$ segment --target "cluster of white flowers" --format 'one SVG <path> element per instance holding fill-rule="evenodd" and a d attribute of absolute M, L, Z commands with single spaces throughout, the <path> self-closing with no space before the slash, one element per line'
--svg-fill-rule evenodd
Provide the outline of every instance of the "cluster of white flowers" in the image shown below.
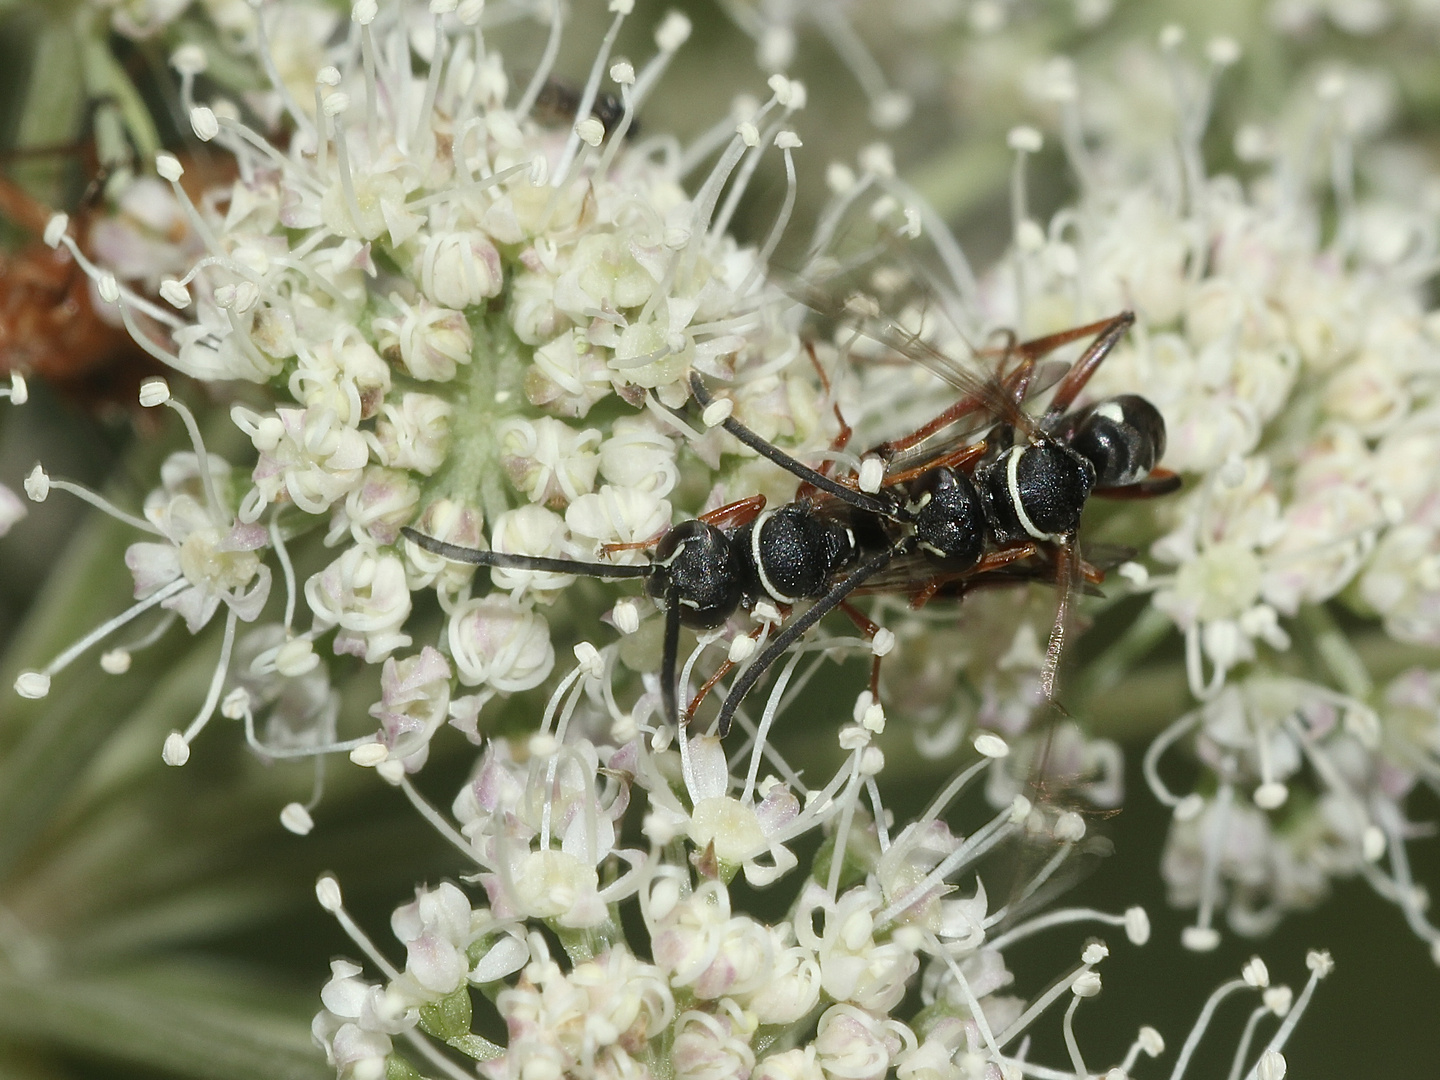
<path fill-rule="evenodd" d="M 454 545 L 595 559 L 603 545 L 645 546 L 671 526 L 681 447 L 688 441 L 712 475 L 693 474 L 685 511 L 696 513 L 751 483 L 719 459 L 753 454 L 679 418 L 692 370 L 732 383 L 734 410 L 781 444 L 822 445 L 831 437 L 809 366 L 765 279 L 765 264 L 789 221 L 789 198 L 760 250 L 738 247 L 727 228 L 766 152 L 782 157 L 793 196 L 797 139 L 786 123 L 805 101 L 802 85 L 773 75 L 768 101 L 744 101 L 689 148 L 666 136 L 630 139 L 634 115 L 690 33 L 687 19 L 671 12 L 655 30 L 656 55 L 640 68 L 610 53 L 633 2 L 613 0 L 610 24 L 571 118 L 543 111 L 563 22 L 554 7 L 543 61 L 516 96 L 486 28 L 515 14 L 476 2 L 386 5 L 359 0 L 344 35 L 337 23 L 299 35 L 332 43 L 309 53 L 270 45 L 312 12 L 305 3 L 250 8 L 249 38 L 271 80 L 268 99 L 246 100 L 257 116 L 278 120 L 286 138 L 272 141 L 233 100 L 196 100 L 208 67 L 206 51 L 188 42 L 171 56 L 195 136 L 233 155 L 239 178 L 192 200 L 179 157 L 161 152 L 154 163 L 159 179 L 137 180 L 87 252 L 57 214 L 44 239 L 69 249 L 137 343 L 169 366 L 205 383 L 255 382 L 273 395 L 268 407 L 249 395 L 230 414 L 254 449 L 248 476 L 206 449 L 197 422 L 161 379 L 145 384 L 140 403 L 178 410 L 194 448 L 170 460 L 140 519 L 37 467 L 26 488 L 39 501 L 54 487 L 78 494 L 155 537 L 129 549 L 137 604 L 17 683 L 20 694 L 43 697 L 53 676 L 105 636 L 159 605 L 197 632 L 224 606 L 227 628 L 211 691 L 193 723 L 167 740 L 164 760 L 177 765 L 224 696 L 226 716 L 252 716 L 249 676 L 304 677 L 320 662 L 316 642 L 384 668 L 378 732 L 368 740 L 302 739 L 311 754 L 344 749 L 371 766 L 394 752 L 419 769 L 430 737 L 448 720 L 474 737 L 479 711 L 490 698 L 535 688 L 551 674 L 555 655 L 542 607 L 557 602 L 574 576 L 495 570 L 493 591 L 475 597 L 473 573 L 401 539 L 407 524 Z M 274 579 L 284 583 L 283 644 L 266 625 L 251 673 L 229 673 L 239 624 L 259 620 Z M 319 533 L 335 552 L 328 566 L 298 582 L 290 548 Z M 417 595 L 434 590 L 446 627 L 415 652 Z M 592 111 L 608 75 L 620 102 L 608 128 Z M 134 642 L 107 654 L 106 670 L 121 671 Z M 692 197 L 681 184 L 718 153 Z M 657 660 L 636 650 L 630 666 L 651 671 Z"/>
<path fill-rule="evenodd" d="M 1423 672 L 1404 676 L 1382 695 L 1334 622 L 1333 606 L 1373 619 L 1398 643 L 1440 645 L 1439 480 L 1431 463 L 1439 453 L 1440 328 L 1424 287 L 1438 252 L 1428 212 L 1382 196 L 1360 200 L 1348 173 L 1331 170 L 1328 190 L 1313 190 L 1311 162 L 1276 153 L 1247 181 L 1206 174 L 1200 148 L 1215 74 L 1237 59 L 1233 42 L 1211 43 L 1209 76 L 1195 76 L 1179 57 L 1182 36 L 1174 28 L 1163 35 L 1157 69 L 1174 71 L 1176 155 L 1141 165 L 1124 146 L 1066 144 L 1083 189 L 1080 200 L 1043 225 L 1024 213 L 1023 154 L 1038 147 L 1038 132 L 1018 132 L 1015 246 L 1004 268 L 980 285 L 996 321 L 1039 333 L 1122 308 L 1136 311 L 1136 327 L 1090 385 L 1097 396 L 1141 387 L 1166 418 L 1166 466 L 1189 478 L 1181 496 L 1155 504 L 1153 556 L 1168 573 L 1129 563 L 1121 572 L 1183 636 L 1188 687 L 1200 703 L 1151 746 L 1151 763 L 1184 737 L 1209 775 L 1191 797 L 1172 796 L 1151 765 L 1150 784 L 1176 817 L 1163 869 L 1175 901 L 1199 910 L 1184 940 L 1195 949 L 1215 946 L 1212 910 L 1227 899 L 1231 926 L 1247 934 L 1264 931 L 1284 912 L 1316 903 L 1334 877 L 1362 874 L 1403 909 L 1410 924 L 1433 948 L 1438 934 L 1423 917 L 1425 898 L 1411 880 L 1403 843 L 1415 833 L 1401 806 L 1416 777 L 1436 775 L 1435 713 L 1417 723 Z M 1347 83 L 1337 78 L 1320 82 L 1315 98 L 1325 142 L 1306 149 L 1342 166 L 1353 158 L 1356 126 L 1347 115 Z M 1297 637 L 1324 661 L 1299 680 L 1283 671 Z M 1135 641 L 1154 640 L 1155 619 L 1140 619 L 1130 630 Z M 1147 525 L 1132 516 L 1133 537 L 1143 539 Z"/>
<path fill-rule="evenodd" d="M 1074 1040 L 1074 1011 L 1100 989 L 1098 940 L 1032 1002 L 1014 995 L 1005 952 L 1035 932 L 1082 921 L 1120 927 L 1137 946 L 1150 936 L 1145 912 L 1028 909 L 1086 834 L 1082 817 L 1032 798 L 1053 777 L 1080 778 L 1078 795 L 1100 808 L 1121 802 L 1121 751 L 1071 721 L 1034 730 L 1049 678 L 1053 591 L 991 590 L 934 620 L 882 598 L 873 611 L 895 627 L 869 640 L 817 632 L 786 655 L 763 705 L 737 714 L 738 744 L 664 723 L 657 606 L 623 591 L 595 632 L 546 617 L 588 609 L 574 573 L 492 568 L 487 581 L 405 538 L 406 526 L 451 545 L 538 557 L 637 563 L 675 521 L 752 495 L 792 499 L 797 482 L 716 427 L 731 414 L 769 442 L 864 473 L 835 437 L 848 421 L 862 441 L 894 436 L 955 396 L 929 372 L 847 361 L 875 351 L 843 326 L 835 343 L 801 341 L 797 305 L 767 275 L 795 203 L 800 84 L 780 74 L 688 145 L 664 135 L 630 138 L 635 115 L 690 32 L 683 15 L 665 16 L 644 65 L 611 56 L 634 0 L 610 0 L 611 22 L 569 117 L 546 115 L 563 22 L 556 0 L 540 65 L 514 88 L 489 34 L 529 4 L 355 0 L 347 23 L 311 2 L 265 4 L 206 4 L 208 17 L 251 50 L 270 85 L 237 101 L 206 99 L 208 54 L 189 43 L 171 56 L 194 136 L 234 156 L 234 183 L 191 198 L 179 157 L 161 152 L 93 251 L 56 215 L 45 240 L 68 249 L 142 348 L 201 384 L 247 384 L 229 415 L 251 448 L 242 466 L 208 451 L 199 421 L 160 378 L 144 384 L 141 405 L 173 409 L 189 436 L 136 516 L 36 466 L 26 494 L 73 493 L 147 534 L 126 552 L 137 602 L 16 683 L 22 696 L 45 697 L 53 677 L 132 620 L 153 625 L 99 659 L 115 675 L 179 620 L 194 635 L 224 614 L 218 662 L 194 721 L 165 740 L 163 760 L 180 766 L 214 712 L 242 724 L 250 747 L 269 760 L 343 753 L 397 788 L 476 868 L 462 883 L 423 888 L 391 920 L 406 962 L 393 963 L 350 918 L 333 877 L 317 890 L 372 967 L 336 960 L 313 1031 L 343 1080 L 469 1075 L 458 1054 L 497 1078 L 648 1076 L 961 1080 L 1095 1074 Z M 1213 948 L 1217 909 L 1248 933 L 1321 896 L 1334 876 L 1363 873 L 1435 944 L 1405 858 L 1404 796 L 1435 771 L 1440 683 L 1414 671 L 1378 698 L 1325 617 L 1326 603 L 1349 603 L 1400 640 L 1440 643 L 1440 528 L 1433 397 L 1440 336 L 1418 286 L 1437 254 L 1424 222 L 1336 185 L 1336 234 L 1327 237 L 1308 179 L 1277 162 L 1250 185 L 1206 175 L 1198 150 L 1209 93 L 1181 108 L 1179 161 L 1137 181 L 1131 149 L 1069 138 L 1083 197 L 1044 227 L 1027 210 L 1024 168 L 1041 134 L 1014 130 L 1014 248 L 998 270 L 981 278 L 881 145 L 827 172 L 829 195 L 801 275 L 863 271 L 880 301 L 896 300 L 917 277 L 873 257 L 925 232 L 944 271 L 930 299 L 895 316 L 941 350 L 955 353 L 999 326 L 1034 336 L 1134 309 L 1137 328 L 1089 386 L 1089 398 L 1141 390 L 1163 411 L 1185 495 L 1131 510 L 1129 534 L 1172 572 L 1126 563 L 1121 577 L 1162 616 L 1183 635 L 1196 707 L 1154 743 L 1146 776 L 1175 819 L 1164 869 L 1176 901 L 1199 910 L 1186 944 Z M 832 654 L 883 655 L 896 652 L 838 732 L 841 764 L 824 782 L 777 752 L 768 730 Z M 1330 960 L 1311 953 L 1307 988 L 1294 998 L 1255 960 L 1208 1003 L 1173 1067 L 1180 1078 L 1220 999 L 1246 987 L 1263 995 L 1236 1049 L 1233 1076 L 1283 1077 L 1281 1050 Z M 905 714 L 924 757 L 973 760 L 903 828 L 881 801 L 886 711 Z M 696 640 L 682 663 L 682 690 L 727 658 L 744 662 L 779 620 L 763 602 Z M 412 783 L 451 726 L 484 750 L 446 815 Z M 765 155 L 781 158 L 786 196 L 761 245 L 742 248 L 728 230 Z M 1038 836 L 1050 856 L 998 904 L 979 877 L 989 855 Z M 1068 1071 L 1028 1063 L 1025 1033 L 1062 998 Z M 369 719 L 344 723 L 327 652 L 375 676 Z M 1179 797 L 1159 777 L 1160 756 L 1187 737 L 1215 782 Z M 549 686 L 536 732 L 494 736 L 499 699 Z M 186 3 L 113 4 L 117 30 L 158 33 Z M 997 816 L 963 833 L 950 822 L 954 800 L 981 777 Z M 1302 634 L 1335 669 L 1296 679 L 1275 660 Z M 759 6 L 757 35 L 778 65 L 794 14 Z M 718 413 L 687 414 L 691 372 L 727 385 Z M 785 897 L 764 920 L 738 909 L 736 876 Z M 1165 1043 L 1148 1027 L 1104 1077 L 1120 1080 Z M 310 832 L 316 796 L 281 811 L 286 829 Z M 840 250 L 868 226 L 883 234 L 866 257 Z M 898 121 L 906 102 L 882 86 L 877 118 Z M 1055 68 L 1053 98 L 1075 104 L 1076 80 Z M 1251 1052 L 1257 1023 L 1283 1017 L 1267 1048 Z M 849 24 L 814 5 L 840 49 Z M 1224 44 L 1210 50 L 1214 70 L 1236 61 Z M 476 1034 L 504 1022 L 505 1047 Z"/>
<path fill-rule="evenodd" d="M 684 1078 L 765 1077 L 774 1080 L 905 1077 L 965 1080 L 1031 1074 L 1023 1037 L 1046 1011 L 1062 1002 L 1070 1074 L 1122 1080 L 1140 1057 L 1164 1054 L 1164 1039 L 1143 1027 L 1124 1060 L 1098 1074 L 1083 1058 L 1072 1029 L 1079 1002 L 1099 994 L 1107 946 L 1092 938 L 1072 966 L 1031 1002 L 1017 995 L 1004 953 L 1035 934 L 1084 922 L 1119 927 L 1133 946 L 1145 944 L 1151 931 L 1144 910 L 1062 909 L 1027 915 L 1026 901 L 1073 853 L 1086 832 L 1082 818 L 1015 797 L 996 817 L 963 835 L 946 824 L 952 805 L 989 767 L 984 756 L 955 777 L 920 815 L 897 833 L 879 792 L 885 758 L 858 723 L 841 740 L 851 750 L 827 784 L 808 788 L 774 747 L 758 741 L 728 755 L 714 735 L 596 743 L 574 732 L 604 726 L 606 702 L 596 693 L 571 700 L 556 722 L 522 744 L 493 739 L 447 816 L 424 802 L 397 759 L 380 766 L 472 862 L 486 902 L 478 907 L 453 883 L 422 889 L 391 918 L 406 961 L 394 962 L 352 922 L 334 877 L 322 877 L 317 893 L 383 980 L 369 983 L 360 964 L 336 960 L 313 1031 L 341 1078 L 467 1074 L 441 1045 L 473 1058 L 495 1080 L 669 1076 Z M 1251 1058 L 1255 1025 L 1267 1015 L 1282 1019 L 1248 1075 L 1283 1076 L 1282 1047 L 1331 960 L 1314 952 L 1307 985 L 1298 997 L 1271 982 L 1258 958 L 1216 991 L 1184 1043 L 1171 1075 L 1182 1076 L 1222 997 L 1246 988 L 1262 996 L 1235 1051 L 1235 1075 Z M 977 870 L 995 850 L 1025 835 L 1050 837 L 1051 857 L 1002 904 L 990 897 Z M 731 887 L 739 877 L 790 897 L 783 916 L 761 920 L 736 909 Z M 478 1009 L 498 1015 L 508 1034 L 504 1047 L 478 1036 Z M 812 833 L 824 838 L 823 856 L 807 871 L 792 852 Z M 604 666 L 579 649 L 578 677 L 598 684 Z M 1006 749 L 992 734 L 976 742 L 991 755 Z"/>

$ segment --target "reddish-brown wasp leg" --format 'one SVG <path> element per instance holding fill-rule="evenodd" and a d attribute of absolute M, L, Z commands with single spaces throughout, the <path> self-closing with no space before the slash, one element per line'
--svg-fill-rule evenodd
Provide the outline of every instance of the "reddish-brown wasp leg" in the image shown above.
<path fill-rule="evenodd" d="M 887 476 L 884 483 L 891 485 L 908 482 L 939 467 L 962 468 L 984 454 L 986 447 L 984 440 L 958 448 L 946 454 L 899 473 Z"/>
<path fill-rule="evenodd" d="M 935 575 L 911 596 L 910 606 L 917 610 L 933 599 L 940 589 L 955 581 L 965 581 L 1005 567 L 1011 563 L 1032 557 L 1038 553 L 1038 546 L 1030 541 L 1000 548 L 985 554 L 972 569 L 956 573 Z"/>
<path fill-rule="evenodd" d="M 1135 317 L 1132 312 L 1126 311 L 1104 322 L 1065 332 L 1076 335 L 1100 326 L 1095 339 L 1060 382 L 1047 411 L 1047 417 L 1059 416 L 1067 410 L 1101 364 L 1134 323 Z"/>
<path fill-rule="evenodd" d="M 684 723 L 688 726 L 699 706 L 718 682 L 731 672 L 737 665 L 727 658 L 705 682 L 697 692 L 695 696 L 688 704 L 684 713 Z M 762 625 L 754 628 L 746 636 L 754 640 L 758 640 L 766 628 Z M 788 614 L 788 606 L 781 615 Z"/>
<path fill-rule="evenodd" d="M 838 432 L 828 448 L 833 453 L 846 449 L 854 431 L 846 421 L 838 405 L 832 398 L 832 387 L 828 375 L 819 361 L 812 342 L 807 340 L 804 344 L 805 350 L 821 381 L 825 396 L 831 399 L 832 409 L 838 425 Z M 797 490 L 796 500 L 809 498 L 817 489 L 808 482 L 803 482 Z M 832 458 L 826 457 L 816 470 L 822 475 L 829 475 L 833 462 Z"/>
<path fill-rule="evenodd" d="M 601 546 L 600 550 L 601 554 L 606 556 L 623 551 L 639 550 L 651 547 L 658 543 L 668 530 L 662 530 L 661 532 L 645 540 L 638 541 L 609 543 Z"/>
<path fill-rule="evenodd" d="M 708 524 L 719 528 L 743 526 L 754 520 L 764 508 L 766 504 L 766 497 L 760 493 L 736 501 L 698 515 L 698 519 Z"/>
<path fill-rule="evenodd" d="M 842 601 L 839 608 L 854 624 L 867 640 L 872 641 L 881 628 L 879 625 L 847 601 Z M 869 689 L 873 701 L 878 701 L 879 693 L 878 684 L 882 655 L 873 655 Z"/>
<path fill-rule="evenodd" d="M 765 506 L 767 497 L 758 494 L 720 507 L 699 516 L 699 520 L 718 527 L 737 527 L 752 521 Z M 605 544 L 599 549 L 604 556 L 619 552 L 649 548 L 658 543 L 669 530 L 665 529 L 646 540 Z"/>

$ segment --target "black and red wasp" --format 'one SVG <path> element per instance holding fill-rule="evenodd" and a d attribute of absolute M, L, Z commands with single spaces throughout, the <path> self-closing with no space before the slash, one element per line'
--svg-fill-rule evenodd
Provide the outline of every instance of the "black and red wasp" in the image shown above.
<path fill-rule="evenodd" d="M 794 643 L 829 612 L 841 606 L 870 633 L 877 629 L 846 603 L 857 593 L 906 590 L 916 605 L 936 596 L 958 596 L 979 585 L 1047 576 L 1059 581 L 1061 596 L 1047 658 L 1044 693 L 1051 698 L 1072 586 L 1083 570 L 1075 537 L 1090 495 L 1147 496 L 1175 489 L 1179 479 L 1155 467 L 1165 448 L 1165 427 L 1158 410 L 1139 395 L 1122 395 L 1071 410 L 1080 392 L 1135 320 L 1128 313 L 1005 348 L 1001 370 L 985 378 L 919 339 L 880 319 L 852 319 L 858 330 L 884 347 L 924 365 L 962 393 L 955 403 L 915 431 L 871 450 L 884 469 L 878 483 L 810 468 L 727 415 L 720 423 L 731 435 L 802 481 L 795 499 L 771 510 L 758 495 L 677 524 L 659 536 L 647 565 L 623 565 L 480 550 L 452 545 L 406 528 L 403 535 L 422 548 L 452 560 L 489 567 L 576 574 L 606 579 L 638 578 L 666 613 L 661 678 L 666 717 L 678 723 L 676 675 L 680 627 L 714 630 L 741 609 L 766 599 L 785 611 L 807 600 L 813 603 L 771 639 L 732 683 L 714 723 L 724 737 L 744 696 Z M 1089 338 L 1090 344 L 1057 385 L 1046 410 L 1036 418 L 1022 409 L 1041 359 L 1063 346 Z M 716 402 L 698 372 L 690 373 L 690 389 L 702 410 Z M 952 435 L 977 417 L 990 426 L 983 438 L 966 440 Z M 850 431 L 843 423 L 834 449 L 842 449 Z M 729 669 L 727 661 L 701 694 Z"/>

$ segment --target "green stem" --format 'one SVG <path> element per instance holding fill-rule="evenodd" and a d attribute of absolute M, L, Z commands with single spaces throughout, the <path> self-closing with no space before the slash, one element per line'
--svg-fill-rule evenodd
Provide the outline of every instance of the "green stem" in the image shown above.
<path fill-rule="evenodd" d="M 88 979 L 49 980 L 0 976 L 0 1039 L 50 1043 L 75 1054 L 123 1062 L 144 1070 L 161 1070 L 203 1080 L 326 1080 L 334 1074 L 313 1044 L 299 1003 L 287 1014 L 276 1009 L 274 990 L 264 993 L 265 1004 L 235 998 L 234 973 L 191 969 L 134 972 Z"/>

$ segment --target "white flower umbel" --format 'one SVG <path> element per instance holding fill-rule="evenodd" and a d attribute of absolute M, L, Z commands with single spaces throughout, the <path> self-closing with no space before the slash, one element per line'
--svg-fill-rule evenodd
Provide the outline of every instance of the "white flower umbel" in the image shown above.
<path fill-rule="evenodd" d="M 1160 52 L 1135 64 L 1170 100 L 1170 151 L 1155 158 L 1138 128 L 1098 109 L 1094 130 L 1062 140 L 1081 183 L 1080 198 L 1047 223 L 1024 229 L 1024 156 L 1035 140 L 1016 137 L 1016 242 L 1004 265 L 981 281 L 989 317 L 1028 337 L 1129 308 L 1137 323 L 1085 390 L 1091 398 L 1140 391 L 1163 413 L 1168 434 L 1163 466 L 1185 475 L 1184 491 L 1160 503 L 1135 535 L 1158 565 L 1133 562 L 1122 569 L 1129 591 L 1150 596 L 1153 608 L 1108 649 L 1108 657 L 1144 655 L 1172 624 L 1183 638 L 1186 682 L 1203 707 L 1184 716 L 1151 747 L 1150 787 L 1176 815 L 1164 870 L 1174 901 L 1198 909 L 1186 944 L 1209 949 L 1219 940 L 1212 916 L 1223 908 L 1235 929 L 1256 933 L 1324 896 L 1333 877 L 1362 874 L 1405 911 L 1408 922 L 1433 949 L 1436 934 L 1420 911 L 1396 828 L 1405 833 L 1404 783 L 1378 790 L 1392 764 L 1386 710 L 1335 616 L 1366 621 L 1401 643 L 1439 642 L 1440 579 L 1437 575 L 1434 366 L 1440 352 L 1432 301 L 1415 272 L 1438 252 L 1424 211 L 1386 194 L 1358 197 L 1352 162 L 1384 123 L 1356 119 L 1367 99 L 1362 81 L 1331 77 L 1295 90 L 1304 138 L 1273 137 L 1263 154 L 1253 131 L 1242 140 L 1248 179 L 1208 174 L 1201 146 L 1218 78 L 1241 58 L 1233 41 L 1211 42 L 1202 65 L 1191 65 L 1179 30 L 1162 35 Z M 1208 774 L 1192 796 L 1170 793 L 1153 764 L 1183 737 Z M 1101 78 L 1073 79 L 1069 98 L 1122 101 Z M 1434 755 L 1400 735 L 1409 768 L 1427 768 Z"/>
<path fill-rule="evenodd" d="M 802 453 L 833 438 L 831 417 L 810 406 L 817 376 L 802 353 L 787 299 L 767 283 L 768 263 L 795 206 L 797 136 L 789 127 L 806 100 L 802 85 L 774 75 L 767 98 L 730 117 L 711 171 L 696 171 L 708 150 L 631 137 L 634 117 L 690 35 L 689 20 L 674 12 L 660 19 L 647 60 L 612 63 L 611 46 L 634 5 L 617 1 L 571 117 L 547 107 L 564 14 L 550 9 L 543 62 L 514 87 L 487 30 L 508 17 L 476 3 L 356 3 L 348 40 L 304 0 L 246 8 L 245 47 L 271 85 L 246 99 L 275 130 L 258 130 L 233 102 L 196 100 L 207 58 L 191 43 L 171 57 L 194 135 L 234 162 L 237 179 L 200 194 L 179 157 L 162 151 L 104 224 L 105 244 L 83 243 L 63 214 L 44 231 L 91 279 L 102 304 L 152 357 L 204 384 L 255 383 L 229 413 L 249 447 L 234 471 L 199 445 L 199 424 L 160 381 L 145 386 L 141 404 L 178 410 L 196 448 L 188 474 L 177 457 L 141 517 L 39 469 L 25 485 L 33 501 L 65 489 L 156 538 L 130 548 L 138 604 L 16 682 L 19 693 L 38 698 L 69 663 L 116 628 L 161 606 L 198 633 L 223 606 L 228 623 L 215 678 L 194 723 L 167 741 L 165 759 L 178 763 L 221 698 L 237 623 L 257 619 L 275 578 L 284 580 L 284 629 L 313 658 L 332 652 L 384 667 L 377 736 L 338 731 L 286 751 L 338 752 L 415 771 L 447 719 L 477 740 L 486 703 L 536 687 L 552 674 L 555 651 L 541 607 L 559 602 L 574 576 L 497 569 L 480 576 L 401 537 L 406 526 L 455 545 L 595 559 L 603 545 L 623 545 L 615 560 L 639 563 L 676 517 L 700 513 L 712 488 L 753 485 L 736 460 L 786 500 L 796 481 L 736 444 L 719 446 L 673 413 L 687 401 L 691 371 L 728 383 L 743 408 L 767 409 L 769 396 L 790 402 L 766 434 Z M 741 247 L 727 231 L 764 159 L 784 162 L 787 197 L 758 249 Z M 297 579 L 291 548 L 320 538 L 336 549 L 307 580 Z M 670 502 L 686 440 L 701 452 L 682 504 Z M 432 588 L 446 617 L 443 634 L 413 628 Z M 650 676 L 660 656 L 635 648 L 624 669 Z M 592 114 L 614 90 L 622 112 L 608 129 Z M 331 42 L 313 49 L 286 39 L 287 27 Z M 123 671 L 127 646 L 106 653 L 105 670 Z M 158 7 L 130 28 L 170 24 Z M 18 376 L 7 393 L 17 404 L 27 393 Z"/>

